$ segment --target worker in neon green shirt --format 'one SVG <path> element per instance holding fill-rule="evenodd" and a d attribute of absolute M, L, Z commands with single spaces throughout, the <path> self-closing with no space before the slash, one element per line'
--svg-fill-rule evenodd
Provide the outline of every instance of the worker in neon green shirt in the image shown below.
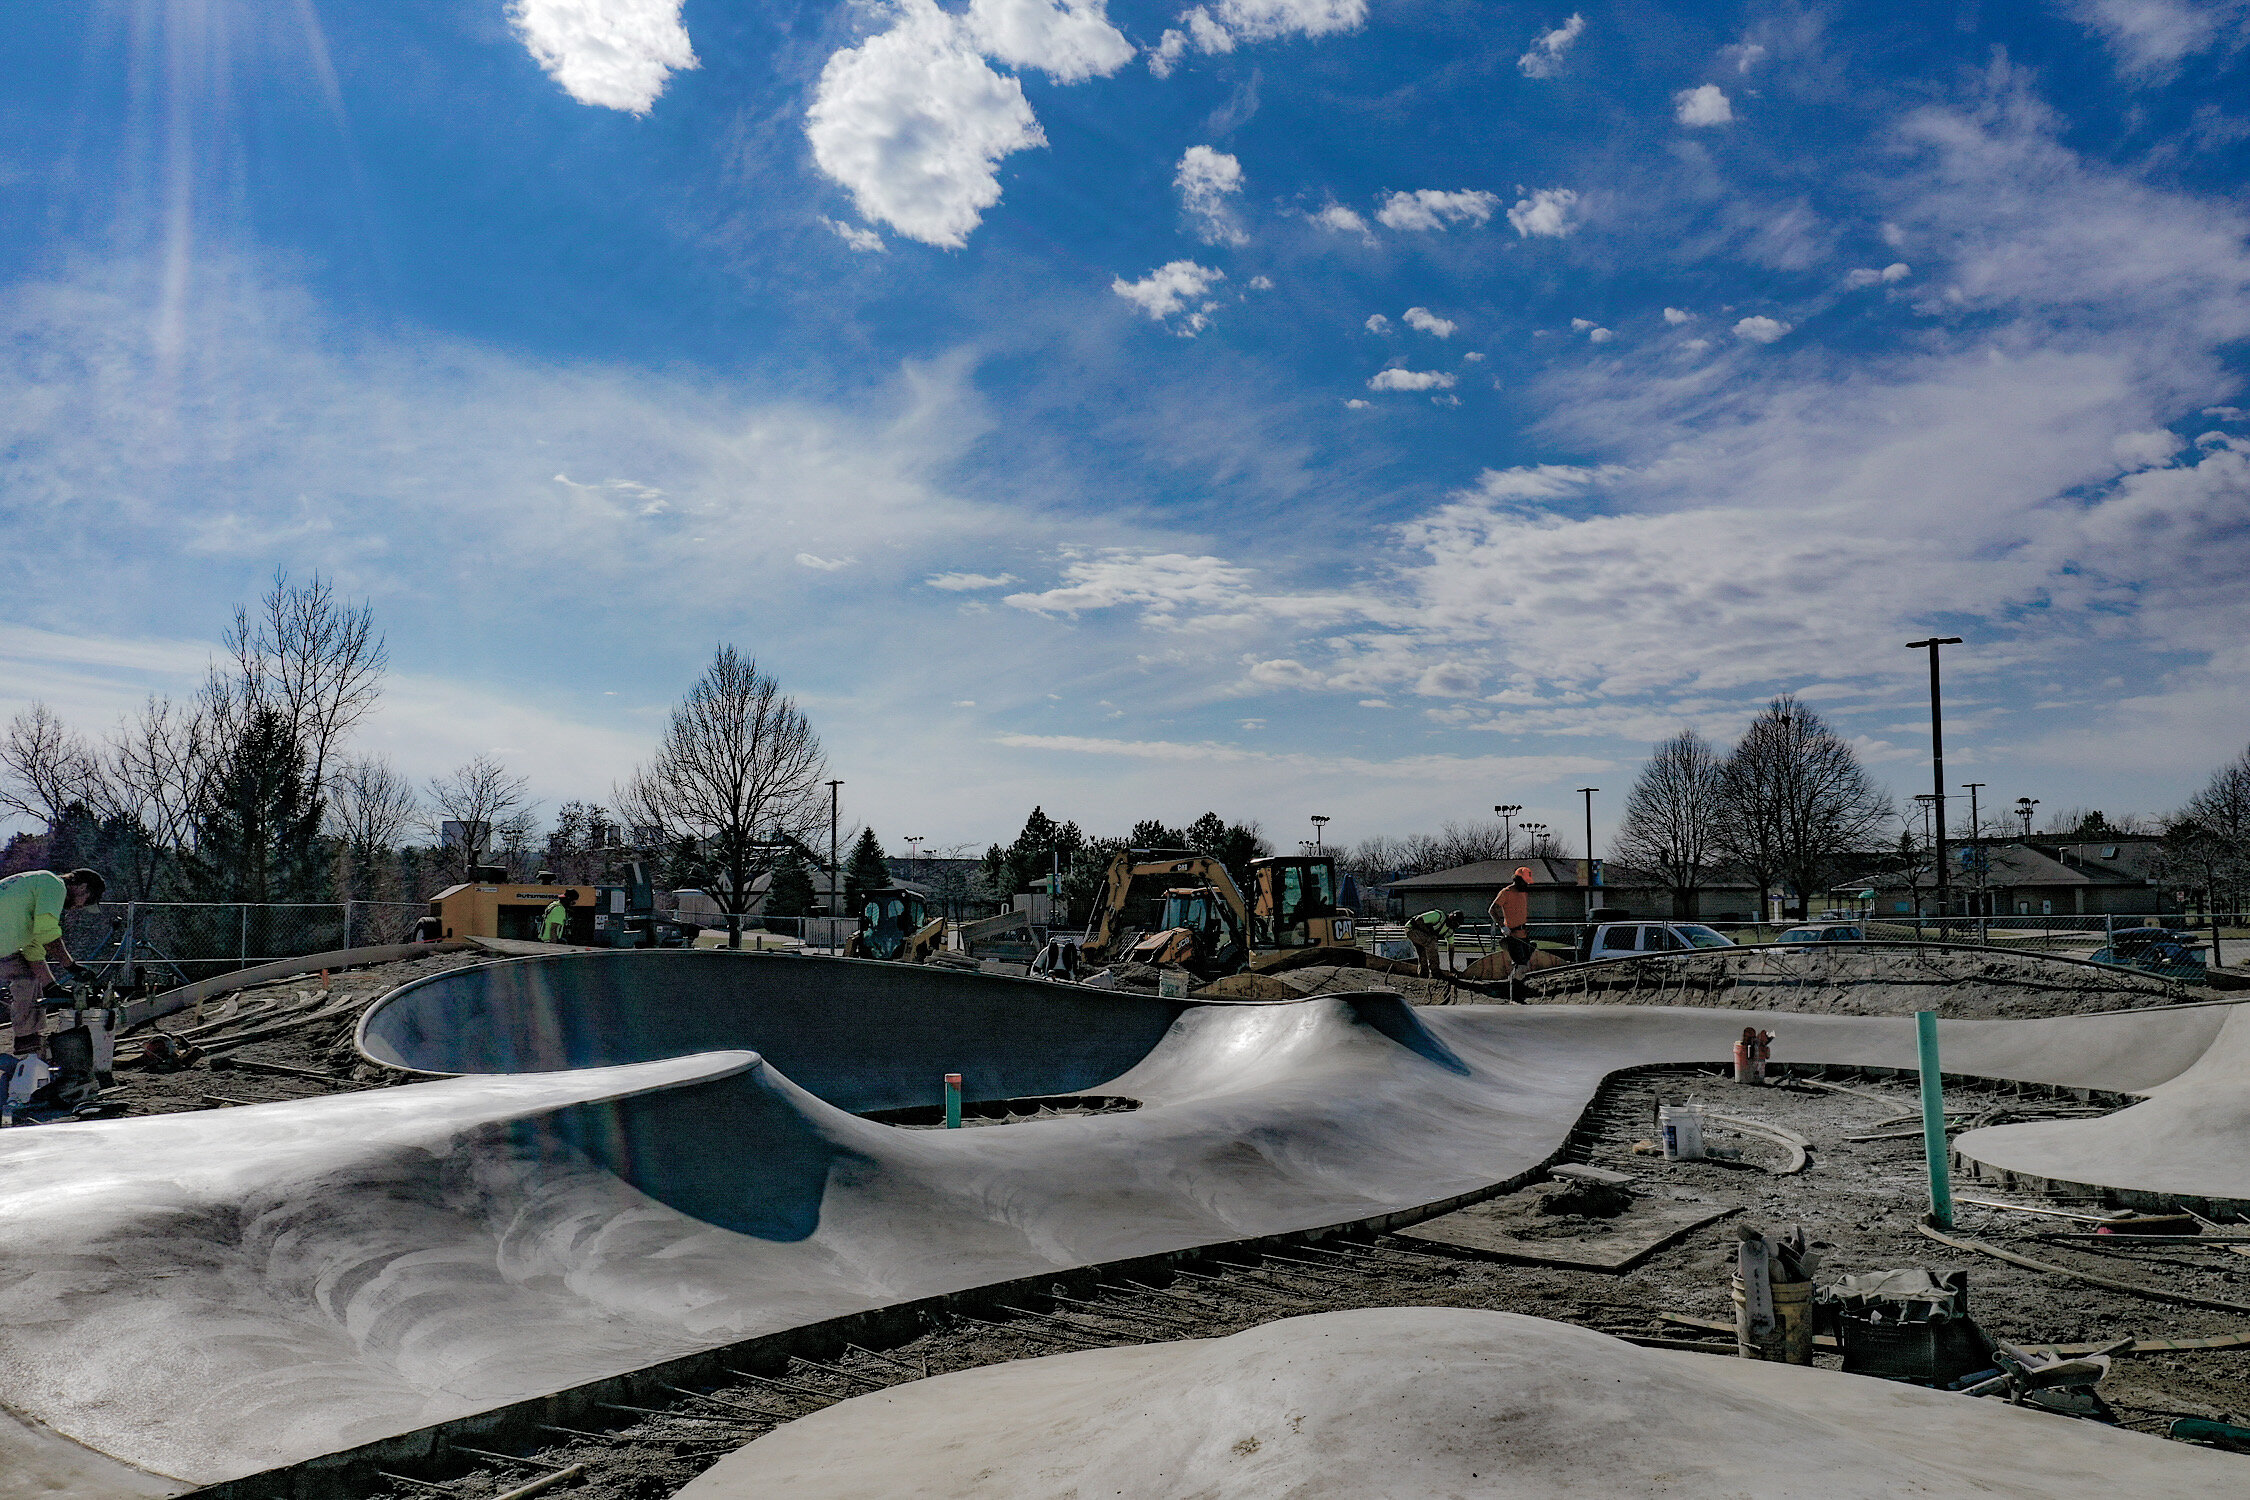
<path fill-rule="evenodd" d="M 538 937 L 541 942 L 558 943 L 564 942 L 571 911 L 577 898 L 575 889 L 566 888 L 543 912 L 538 924 Z"/>
<path fill-rule="evenodd" d="M 38 1053 L 40 1041 L 38 1000 L 44 987 L 56 981 L 50 962 L 70 963 L 70 956 L 64 944 L 60 918 L 68 910 L 100 901 L 106 885 L 101 875 L 89 869 L 77 869 L 61 875 L 51 871 L 28 871 L 0 880 L 0 979 L 8 988 L 13 1053 L 20 1056 Z"/>

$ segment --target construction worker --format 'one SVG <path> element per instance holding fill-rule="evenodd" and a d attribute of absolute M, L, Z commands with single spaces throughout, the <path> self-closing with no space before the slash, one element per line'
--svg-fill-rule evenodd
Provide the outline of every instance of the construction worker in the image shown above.
<path fill-rule="evenodd" d="M 52 964 L 72 962 L 64 943 L 60 920 L 63 912 L 100 901 L 106 886 L 102 875 L 84 867 L 61 875 L 40 869 L 0 879 L 0 979 L 8 986 L 13 1055 L 34 1055 L 40 1051 L 40 1019 L 38 1002 L 45 987 L 56 982 Z"/>
<path fill-rule="evenodd" d="M 1451 975 L 1453 940 L 1460 922 L 1459 913 L 1432 909 L 1409 919 L 1405 925 L 1407 936 L 1417 954 L 1419 977 L 1430 978 Z M 1437 957 L 1442 943 L 1446 961 L 1441 969 Z"/>
<path fill-rule="evenodd" d="M 1528 897 L 1533 878 L 1529 867 L 1517 867 L 1509 883 L 1501 888 L 1490 905 L 1489 913 L 1500 932 L 1503 946 L 1510 958 L 1509 980 L 1511 998 L 1522 999 L 1523 976 L 1527 972 L 1535 950 L 1528 936 Z"/>
<path fill-rule="evenodd" d="M 538 937 L 540 941 L 550 943 L 564 943 L 572 909 L 577 901 L 575 888 L 566 888 L 544 910 L 538 924 Z"/>

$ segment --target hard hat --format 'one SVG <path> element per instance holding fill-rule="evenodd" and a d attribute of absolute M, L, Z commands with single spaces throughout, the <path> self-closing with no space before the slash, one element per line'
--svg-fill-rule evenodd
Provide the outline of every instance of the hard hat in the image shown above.
<path fill-rule="evenodd" d="M 1529 867 L 1518 867 L 1514 872 L 1514 877 L 1528 884 L 1533 882 L 1535 878 Z"/>

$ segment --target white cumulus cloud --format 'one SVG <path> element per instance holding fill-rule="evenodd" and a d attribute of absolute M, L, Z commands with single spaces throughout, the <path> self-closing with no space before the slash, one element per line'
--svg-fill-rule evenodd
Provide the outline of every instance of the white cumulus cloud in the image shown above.
<path fill-rule="evenodd" d="M 1585 21 L 1581 14 L 1574 13 L 1556 29 L 1542 33 L 1534 39 L 1529 50 L 1518 59 L 1518 68 L 1525 76 L 1533 78 L 1551 78 L 1561 72 L 1566 52 L 1584 31 Z"/>
<path fill-rule="evenodd" d="M 1448 224 L 1470 222 L 1481 225 L 1489 221 L 1499 202 L 1496 194 L 1477 190 L 1453 191 L 1420 190 L 1412 192 L 1392 192 L 1377 215 L 1377 220 L 1390 229 L 1404 231 L 1444 230 Z"/>
<path fill-rule="evenodd" d="M 883 252 L 888 249 L 881 237 L 873 231 L 824 217 L 820 221 L 855 251 L 866 252 Z"/>
<path fill-rule="evenodd" d="M 1358 28 L 1366 20 L 1366 0 L 1221 0 L 1215 5 L 1199 5 L 1180 13 L 1175 27 L 1166 29 L 1148 58 L 1151 71 L 1160 78 L 1169 76 L 1191 46 L 1205 55 L 1232 52 L 1239 42 L 1257 42 L 1293 35 L 1319 36 Z"/>
<path fill-rule="evenodd" d="M 1793 325 L 1789 322 L 1762 315 L 1754 315 L 1739 320 L 1733 327 L 1737 336 L 1747 341 L 1763 344 L 1771 344 L 1791 332 Z"/>
<path fill-rule="evenodd" d="M 1734 117 L 1730 100 L 1716 84 L 1705 84 L 1693 89 L 1680 91 L 1674 95 L 1676 120 L 1681 124 L 1692 127 L 1707 127 L 1730 123 Z"/>
<path fill-rule="evenodd" d="M 1858 268 L 1851 271 L 1846 278 L 1847 285 L 1856 288 L 1885 283 L 1894 283 L 1907 278 L 1911 273 L 1910 267 L 1904 263 L 1895 262 L 1882 268 Z"/>
<path fill-rule="evenodd" d="M 1677 326 L 1691 321 L 1695 316 L 1692 312 L 1668 306 L 1663 309 L 1663 320 L 1669 325 Z"/>
<path fill-rule="evenodd" d="M 1366 319 L 1364 325 L 1370 333 L 1383 334 L 1390 330 L 1390 321 L 1387 316 L 1381 313 L 1373 313 Z"/>
<path fill-rule="evenodd" d="M 994 72 L 973 47 L 962 24 L 929 0 L 898 0 L 894 27 L 833 55 L 823 69 L 805 128 L 819 169 L 848 189 L 864 218 L 888 223 L 902 235 L 937 246 L 958 249 L 1000 196 L 998 162 L 1015 151 L 1047 144 L 1017 80 Z"/>
<path fill-rule="evenodd" d="M 1588 331 L 1587 336 L 1590 342 L 1597 343 L 1605 343 L 1613 340 L 1616 336 L 1613 331 L 1605 327 L 1594 327 Z"/>
<path fill-rule="evenodd" d="M 1420 391 L 1449 389 L 1456 384 L 1456 377 L 1451 373 L 1435 371 L 1416 371 L 1394 368 L 1381 371 L 1367 382 L 1369 388 L 1378 391 Z"/>
<path fill-rule="evenodd" d="M 1312 222 L 1331 231 L 1357 233 L 1364 236 L 1369 234 L 1367 222 L 1358 212 L 1341 205 L 1331 204 L 1311 216 Z"/>
<path fill-rule="evenodd" d="M 2122 433 L 2112 441 L 2112 451 L 2120 464 L 2130 471 L 2160 467 L 2187 446 L 2187 440 L 2170 430 L 2157 429 Z"/>
<path fill-rule="evenodd" d="M 510 23 L 540 67 L 578 101 L 644 116 L 662 92 L 671 73 L 699 67 L 687 33 L 680 22 L 681 0 L 514 0 L 507 12 Z"/>
<path fill-rule="evenodd" d="M 1040 70 L 1061 84 L 1112 74 L 1135 56 L 1134 46 L 1107 20 L 1102 0 L 1069 0 L 1059 5 L 1047 0 L 973 0 L 964 18 L 971 38 L 984 54 L 1014 67 Z"/>
<path fill-rule="evenodd" d="M 1442 339 L 1450 337 L 1457 327 L 1456 322 L 1435 315 L 1427 308 L 1418 306 L 1407 309 L 1402 320 L 1410 327 Z"/>
<path fill-rule="evenodd" d="M 1182 259 L 1165 264 L 1134 283 L 1119 277 L 1113 279 L 1112 291 L 1141 309 L 1152 320 L 1161 322 L 1184 313 L 1183 326 L 1178 330 L 1189 337 L 1208 325 L 1209 304 L 1203 301 L 1212 286 L 1225 279 L 1224 272 Z"/>
<path fill-rule="evenodd" d="M 1203 144 L 1188 147 L 1177 165 L 1174 185 L 1179 194 L 1183 211 L 1193 223 L 1199 237 L 1207 243 L 1241 245 L 1249 239 L 1234 217 L 1232 200 L 1242 192 L 1243 174 L 1238 158 Z"/>
<path fill-rule="evenodd" d="M 1574 190 L 1557 188 L 1536 190 L 1528 197 L 1517 201 L 1507 214 L 1508 222 L 1521 237 L 1565 237 L 1577 227 L 1571 216 L 1580 196 Z"/>

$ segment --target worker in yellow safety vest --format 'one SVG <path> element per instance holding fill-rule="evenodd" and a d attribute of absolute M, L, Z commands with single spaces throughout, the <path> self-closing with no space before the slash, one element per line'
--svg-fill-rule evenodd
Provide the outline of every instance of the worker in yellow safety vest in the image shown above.
<path fill-rule="evenodd" d="M 1461 919 L 1459 913 L 1433 909 L 1409 919 L 1405 925 L 1407 937 L 1416 950 L 1419 977 L 1428 978 L 1439 977 L 1440 973 L 1450 974 L 1453 940 Z M 1438 959 L 1441 944 L 1446 956 L 1442 971 Z"/>
<path fill-rule="evenodd" d="M 7 986 L 14 1055 L 35 1055 L 40 1049 L 39 997 L 46 986 L 55 982 L 52 963 L 71 963 L 60 922 L 63 912 L 100 901 L 106 885 L 101 875 L 83 867 L 61 875 L 45 870 L 26 871 L 0 880 L 0 981 Z"/>
<path fill-rule="evenodd" d="M 571 911 L 577 899 L 575 889 L 566 888 L 543 912 L 538 925 L 538 937 L 541 942 L 558 943 L 564 942 Z"/>

